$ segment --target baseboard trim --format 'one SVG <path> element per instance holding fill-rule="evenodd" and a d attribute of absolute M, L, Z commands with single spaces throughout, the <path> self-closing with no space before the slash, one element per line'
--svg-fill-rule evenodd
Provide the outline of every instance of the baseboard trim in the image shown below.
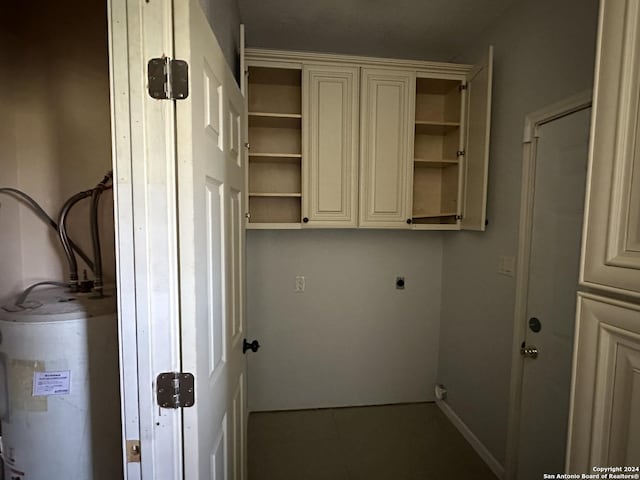
<path fill-rule="evenodd" d="M 475 435 L 446 402 L 441 400 L 436 400 L 436 404 L 474 449 L 487 465 L 499 479 L 504 479 L 504 467 L 500 464 L 486 447 Z"/>
<path fill-rule="evenodd" d="M 429 404 L 435 403 L 435 400 L 420 400 L 418 401 L 397 402 L 387 403 L 355 404 L 331 406 L 307 407 L 301 407 L 297 408 L 295 407 L 279 409 L 248 409 L 248 413 L 272 413 L 295 412 L 299 412 L 321 410 L 337 410 L 359 408 L 394 406 L 410 405 Z"/>

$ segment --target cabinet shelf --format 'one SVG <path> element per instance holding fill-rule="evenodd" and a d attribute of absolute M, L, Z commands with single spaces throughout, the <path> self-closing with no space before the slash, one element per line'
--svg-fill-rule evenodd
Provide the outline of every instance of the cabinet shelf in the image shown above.
<path fill-rule="evenodd" d="M 434 159 L 414 158 L 414 166 L 420 168 L 444 168 L 457 165 L 460 163 L 456 158 L 455 160 L 449 159 Z"/>
<path fill-rule="evenodd" d="M 443 213 L 423 214 L 416 214 L 412 215 L 413 220 L 414 219 L 425 219 L 432 218 L 449 217 L 453 217 L 457 216 L 457 213 L 453 212 L 441 212 Z"/>
<path fill-rule="evenodd" d="M 263 112 L 287 114 L 298 114 L 302 113 L 301 100 L 301 69 L 277 68 L 250 66 L 248 74 L 248 112 Z"/>
<path fill-rule="evenodd" d="M 302 157 L 302 154 L 278 153 L 249 153 L 249 161 L 253 163 L 253 162 L 276 163 L 299 163 Z"/>
<path fill-rule="evenodd" d="M 250 230 L 262 230 L 285 229 L 292 230 L 301 229 L 302 227 L 300 221 L 294 222 L 252 222 L 247 224 L 246 228 Z"/>
<path fill-rule="evenodd" d="M 416 134 L 435 135 L 443 135 L 450 132 L 454 131 L 460 128 L 460 122 L 447 122 L 429 121 L 425 121 L 415 120 L 415 130 Z"/>
<path fill-rule="evenodd" d="M 258 117 L 281 118 L 302 118 L 302 115 L 297 113 L 286 113 L 268 112 L 264 112 L 250 111 L 248 113 L 249 117 Z"/>
<path fill-rule="evenodd" d="M 251 113 L 248 114 L 248 126 L 251 127 L 274 128 L 280 128 L 301 129 L 301 114 L 283 114 L 273 113 L 257 112 Z"/>
<path fill-rule="evenodd" d="M 283 198 L 300 198 L 302 193 L 285 193 L 263 192 L 250 192 L 249 195 L 251 197 L 260 197 Z"/>

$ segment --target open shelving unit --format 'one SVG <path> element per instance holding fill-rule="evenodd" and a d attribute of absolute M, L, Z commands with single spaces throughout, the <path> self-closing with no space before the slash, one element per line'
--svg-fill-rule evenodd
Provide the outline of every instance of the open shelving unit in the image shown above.
<path fill-rule="evenodd" d="M 458 154 L 461 143 L 461 80 L 425 78 L 416 78 L 416 85 L 414 155 L 413 168 L 413 196 L 412 221 L 415 228 L 429 228 L 429 225 L 456 225 L 458 220 L 458 205 L 460 174 L 460 159 Z"/>
<path fill-rule="evenodd" d="M 301 209 L 302 117 L 301 70 L 295 69 L 250 66 L 248 81 L 248 133 L 250 148 L 249 153 L 248 192 L 250 217 L 248 228 L 271 228 L 276 224 L 281 228 L 299 228 L 301 219 Z"/>

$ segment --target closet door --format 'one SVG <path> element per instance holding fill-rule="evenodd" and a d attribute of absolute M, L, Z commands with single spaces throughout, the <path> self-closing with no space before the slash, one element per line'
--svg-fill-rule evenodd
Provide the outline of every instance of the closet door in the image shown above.
<path fill-rule="evenodd" d="M 412 183 L 413 133 L 412 129 L 414 113 L 415 81 L 415 72 L 400 70 L 362 69 L 361 133 L 360 140 L 360 206 L 359 223 L 360 227 L 380 228 L 409 228 L 411 223 L 411 187 Z"/>
<path fill-rule="evenodd" d="M 581 280 L 584 285 L 633 296 L 640 297 L 640 127 L 640 45 L 637 40 L 640 33 L 640 4 L 634 0 L 603 0 L 601 8 L 600 31 L 597 60 L 592 127 L 592 147 L 589 161 L 588 194 L 586 209 L 586 223 Z"/>
<path fill-rule="evenodd" d="M 358 67 L 321 66 L 305 65 L 303 69 L 303 143 L 304 147 L 303 162 L 303 189 L 302 202 L 304 227 L 357 227 L 358 111 Z"/>

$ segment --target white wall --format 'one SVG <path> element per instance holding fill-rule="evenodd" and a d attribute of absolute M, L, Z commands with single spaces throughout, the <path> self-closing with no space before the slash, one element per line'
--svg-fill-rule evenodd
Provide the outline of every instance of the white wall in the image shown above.
<path fill-rule="evenodd" d="M 240 15 L 237 0 L 199 0 L 203 10 L 215 34 L 219 44 L 232 71 L 239 79 L 239 59 L 240 37 L 239 29 L 240 27 Z"/>
<path fill-rule="evenodd" d="M 333 0 L 311 1 L 287 0 L 238 0 L 242 19 L 246 26 L 247 45 L 253 47 L 339 53 L 381 57 L 421 59 L 435 61 L 449 61 L 471 37 L 483 31 L 497 15 L 517 0 L 465 0 L 398 0 L 394 1 L 374 0 Z"/>
<path fill-rule="evenodd" d="M 262 346 L 258 353 L 249 353 L 248 388 L 249 409 L 254 410 L 289 409 L 420 401 L 431 400 L 437 365 L 441 288 L 442 234 L 437 232 L 346 230 L 304 230 L 300 231 L 247 231 L 247 252 L 248 338 L 258 338 Z M 306 276 L 305 293 L 294 293 L 295 275 Z M 405 276 L 406 290 L 395 290 L 396 275 Z"/>
<path fill-rule="evenodd" d="M 0 130 L 0 145 L 3 157 L 0 168 L 0 186 L 16 187 L 33 196 L 52 217 L 56 218 L 64 201 L 74 193 L 92 188 L 111 167 L 111 153 L 107 43 L 106 5 L 101 2 L 74 1 L 41 3 L 15 2 L 8 6 L 1 23 L 7 41 L 0 42 L 0 57 L 5 59 L 3 72 L 10 72 L 13 85 L 10 91 L 11 108 L 3 120 Z M 67 268 L 59 242 L 52 230 L 12 198 L 3 195 L 0 199 L 0 230 L 2 237 L 0 248 L 0 264 L 3 268 L 0 283 L 0 302 L 4 303 L 18 290 L 36 281 L 65 279 L 67 275 Z M 112 195 L 108 193 L 103 196 L 101 215 L 103 258 L 106 282 L 114 282 L 114 256 Z M 68 223 L 71 236 L 91 256 L 88 209 L 89 199 L 73 210 Z M 85 265 L 79 261 L 81 275 Z"/>
<path fill-rule="evenodd" d="M 526 114 L 591 87 L 593 75 L 597 5 L 597 0 L 539 0 L 521 2 L 512 8 L 479 38 L 472 39 L 469 51 L 459 60 L 470 62 L 483 53 L 486 45 L 495 45 L 495 65 L 488 208 L 489 227 L 485 233 L 456 233 L 448 237 L 444 244 L 442 315 L 438 380 L 446 385 L 448 392 L 447 402 L 500 462 L 504 462 L 507 422 L 511 351 L 517 346 L 512 344 L 515 279 L 497 274 L 499 255 L 515 256 L 517 252 L 517 234 L 519 218 L 523 122 Z"/>

